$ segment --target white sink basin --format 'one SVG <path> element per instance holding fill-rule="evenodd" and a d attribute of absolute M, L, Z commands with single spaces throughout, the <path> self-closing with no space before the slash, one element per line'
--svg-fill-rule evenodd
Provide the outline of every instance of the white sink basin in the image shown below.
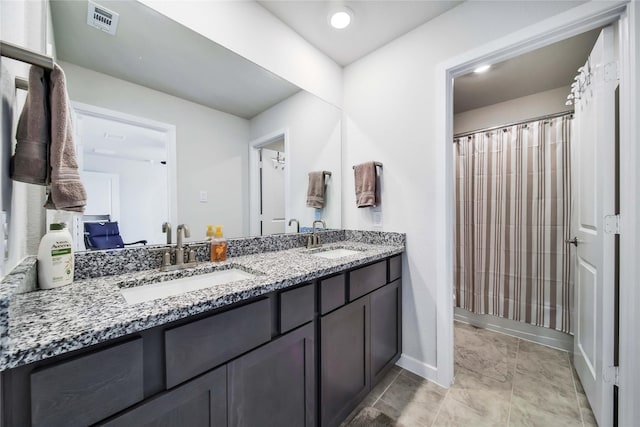
<path fill-rule="evenodd" d="M 312 253 L 312 255 L 328 259 L 335 259 L 360 253 L 361 251 L 343 248 L 336 248 L 338 249 L 333 249 Z"/>
<path fill-rule="evenodd" d="M 180 295 L 187 292 L 208 288 L 213 286 L 226 284 L 255 277 L 255 275 L 236 268 L 216 271 L 209 273 L 145 285 L 121 289 L 122 294 L 129 305 L 137 304 L 139 303 L 172 296 Z"/>

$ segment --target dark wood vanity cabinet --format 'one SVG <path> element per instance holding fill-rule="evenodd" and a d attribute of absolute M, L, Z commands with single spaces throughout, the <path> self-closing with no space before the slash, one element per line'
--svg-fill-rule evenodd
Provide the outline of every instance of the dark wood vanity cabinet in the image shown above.
<path fill-rule="evenodd" d="M 400 255 L 362 267 L 275 292 L 214 311 L 194 316 L 100 344 L 5 371 L 1 375 L 1 407 L 0 427 L 27 426 L 150 426 L 306 427 L 338 425 L 395 363 L 401 352 L 401 314 Z"/>
<path fill-rule="evenodd" d="M 315 332 L 313 324 L 307 324 L 233 361 L 228 364 L 228 427 L 276 427 L 289 426 L 312 427 L 316 425 L 316 382 L 315 345 L 314 340 Z"/>
<path fill-rule="evenodd" d="M 320 426 L 325 427 L 338 426 L 369 392 L 384 376 L 400 357 L 401 351 L 401 284 L 399 271 L 396 267 L 401 264 L 401 257 L 397 256 L 346 273 L 347 291 L 349 303 L 325 315 L 320 318 Z"/>
<path fill-rule="evenodd" d="M 169 390 L 151 398 L 119 415 L 96 425 L 107 427 L 174 427 L 179 426 L 200 427 L 227 426 L 227 378 L 226 365 L 205 374 L 176 388 Z"/>

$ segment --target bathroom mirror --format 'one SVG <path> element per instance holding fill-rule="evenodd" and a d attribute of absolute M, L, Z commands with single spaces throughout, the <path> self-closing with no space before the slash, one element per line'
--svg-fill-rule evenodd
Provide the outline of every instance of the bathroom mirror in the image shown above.
<path fill-rule="evenodd" d="M 279 223 L 274 227 L 263 227 L 262 233 L 296 232 L 296 224 L 288 225 L 291 218 L 299 220 L 301 227 L 310 227 L 314 219 L 324 219 L 329 228 L 340 228 L 341 110 L 136 1 L 99 1 L 99 14 L 118 14 L 115 35 L 87 24 L 87 1 L 51 1 L 51 19 L 57 59 L 66 74 L 69 97 L 76 109 L 76 119 L 89 136 L 79 135 L 82 167 L 91 175 L 89 186 L 100 190 L 89 195 L 92 216 L 111 209 L 111 218 L 119 221 L 124 242 L 146 239 L 150 245 L 166 242 L 160 228 L 164 218 L 175 226 L 181 223 L 189 224 L 192 240 L 204 240 L 207 224 L 222 225 L 227 238 L 261 234 L 260 221 L 266 221 L 269 197 L 282 198 L 282 207 L 269 212 L 269 221 Z M 327 180 L 325 208 L 318 210 L 306 207 L 308 172 L 327 169 L 332 174 Z M 113 116 L 130 125 L 145 124 L 157 138 L 145 138 L 134 128 L 126 137 L 121 130 L 98 130 L 95 111 L 104 117 Z M 267 168 L 278 190 L 262 190 L 262 199 L 256 196 L 263 173 L 259 167 Z M 275 151 L 265 151 L 278 138 L 283 142 Z M 119 192 L 106 194 L 106 189 L 118 185 Z"/>

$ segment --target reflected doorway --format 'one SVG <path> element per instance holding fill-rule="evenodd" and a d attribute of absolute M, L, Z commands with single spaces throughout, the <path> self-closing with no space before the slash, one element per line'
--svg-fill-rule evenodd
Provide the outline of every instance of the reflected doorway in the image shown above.
<path fill-rule="evenodd" d="M 84 222 L 117 222 L 120 234 L 125 243 L 145 240 L 150 244 L 160 244 L 166 239 L 160 228 L 163 222 L 175 222 L 176 173 L 175 150 L 175 126 L 133 116 L 119 112 L 74 102 L 77 147 L 81 175 L 87 191 L 87 205 L 83 216 L 78 219 L 72 233 L 77 250 L 86 250 L 84 238 Z"/>
<path fill-rule="evenodd" d="M 288 178 L 290 173 L 286 131 L 279 131 L 254 141 L 250 144 L 251 202 L 251 235 L 263 235 L 282 234 L 286 232 L 288 189 Z"/>

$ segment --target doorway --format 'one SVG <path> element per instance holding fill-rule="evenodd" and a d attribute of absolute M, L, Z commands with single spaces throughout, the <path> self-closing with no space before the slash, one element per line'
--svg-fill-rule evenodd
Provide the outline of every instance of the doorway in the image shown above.
<path fill-rule="evenodd" d="M 263 236 L 277 234 L 284 234 L 287 230 L 289 190 L 289 180 L 290 172 L 289 161 L 288 130 L 281 130 L 257 139 L 250 143 L 250 233 L 255 236 Z"/>
<path fill-rule="evenodd" d="M 118 222 L 118 228 L 125 242 L 145 241 L 149 244 L 160 244 L 166 239 L 160 228 L 164 222 L 174 223 L 177 219 L 176 184 L 175 126 L 142 118 L 119 112 L 81 103 L 73 103 L 78 158 L 80 173 L 87 191 L 87 204 L 83 217 L 76 216 L 72 230 L 76 250 L 84 250 L 84 222 Z"/>
<path fill-rule="evenodd" d="M 534 27 L 530 27 L 509 38 L 502 39 L 483 48 L 451 60 L 440 65 L 439 98 L 443 107 L 440 116 L 438 133 L 442 141 L 451 141 L 453 136 L 452 91 L 452 79 L 470 71 L 485 61 L 497 62 L 601 26 L 620 20 L 621 25 L 620 40 L 622 47 L 621 96 L 628 101 L 631 92 L 624 92 L 633 86 L 633 77 L 623 65 L 628 65 L 627 51 L 629 42 L 628 33 L 628 21 L 625 14 L 626 5 L 617 4 L 593 8 L 583 8 L 573 15 L 547 21 Z M 442 204 L 448 208 L 441 210 L 437 225 L 442 231 L 439 240 L 445 249 L 442 254 L 437 273 L 445 282 L 438 294 L 439 319 L 448 319 L 438 325 L 438 377 L 444 384 L 449 384 L 453 378 L 453 309 L 451 303 L 453 276 L 453 227 L 454 217 L 452 193 L 453 187 L 453 150 L 450 143 L 441 147 L 442 158 L 446 161 L 447 168 L 441 182 L 446 192 L 442 197 Z M 627 136 L 636 130 L 629 118 L 629 105 L 622 101 L 621 106 L 621 122 L 622 134 Z M 630 185 L 621 184 L 622 197 L 630 196 L 631 200 L 636 204 L 636 198 Z M 623 137 L 621 141 L 621 151 L 627 150 L 635 152 L 629 145 L 632 141 Z M 633 269 L 627 271 L 633 278 Z M 621 271 L 625 271 L 625 266 L 621 264 Z M 609 426 L 609 418 L 603 424 Z M 633 411 L 630 404 L 627 410 Z M 627 246 L 633 248 L 631 241 Z M 632 395 L 625 399 L 633 399 Z"/>

